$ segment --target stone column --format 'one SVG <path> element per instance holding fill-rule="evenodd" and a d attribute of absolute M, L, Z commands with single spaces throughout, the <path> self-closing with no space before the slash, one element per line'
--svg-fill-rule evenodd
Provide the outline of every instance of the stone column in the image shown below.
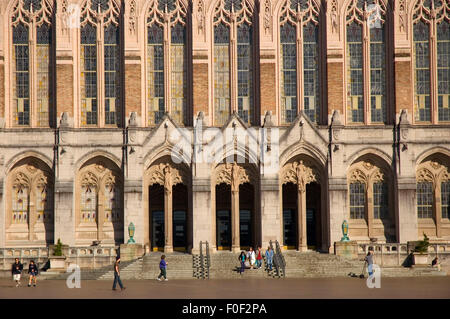
<path fill-rule="evenodd" d="M 298 219 L 297 217 L 298 229 L 298 251 L 307 251 L 307 237 L 306 230 L 307 232 L 306 223 L 306 185 L 298 184 L 297 205 Z"/>
<path fill-rule="evenodd" d="M 272 179 L 261 179 L 260 195 L 261 209 L 261 236 L 262 246 L 265 250 L 271 241 L 278 240 L 282 246 L 283 240 L 282 225 L 281 223 L 282 219 L 281 217 L 282 207 L 280 207 L 280 202 L 279 198 L 282 196 L 280 191 L 278 178 L 274 176 Z"/>
<path fill-rule="evenodd" d="M 346 197 L 347 189 L 347 182 L 346 178 L 329 178 L 329 184 L 328 191 L 329 209 L 327 213 L 327 216 L 329 220 L 329 252 L 334 254 L 334 242 L 340 241 L 342 234 L 342 224 L 344 219 L 348 218 L 347 212 L 348 210 Z"/>
<path fill-rule="evenodd" d="M 29 209 L 29 217 L 28 215 L 29 223 L 29 240 L 31 243 L 34 239 L 34 227 L 36 223 L 36 206 L 35 204 L 36 200 L 35 191 L 30 184 L 30 190 Z"/>
<path fill-rule="evenodd" d="M 173 221 L 172 188 L 172 183 L 171 170 L 169 165 L 164 168 L 164 216 L 165 238 L 165 243 L 164 252 L 168 253 L 173 252 Z"/>
<path fill-rule="evenodd" d="M 237 189 L 232 186 L 231 197 L 231 213 L 232 235 L 232 251 L 235 252 L 239 252 L 240 250 L 240 219 L 239 196 L 239 185 L 237 185 Z"/>
<path fill-rule="evenodd" d="M 99 189 L 98 194 L 98 201 L 97 205 L 98 209 L 97 214 L 97 240 L 100 241 L 104 238 L 103 234 L 104 216 L 104 193 L 102 189 Z"/>
<path fill-rule="evenodd" d="M 213 231 L 215 223 L 211 208 L 212 203 L 211 198 L 211 187 L 209 178 L 194 178 L 192 186 L 192 205 L 193 203 L 192 211 L 196 213 L 192 215 L 193 220 L 192 223 L 192 229 L 193 233 L 192 236 L 193 244 L 192 253 L 195 254 L 199 253 L 199 241 L 208 241 L 211 249 L 215 248 L 213 235 Z"/>
<path fill-rule="evenodd" d="M 365 187 L 366 187 L 366 192 L 367 204 L 366 202 L 367 211 L 368 217 L 367 215 L 368 235 L 369 239 L 373 237 L 374 237 L 373 232 L 373 222 L 374 218 L 373 211 L 373 184 L 370 180 L 368 182 Z"/>
<path fill-rule="evenodd" d="M 441 181 L 439 180 L 435 182 L 434 189 L 435 187 L 434 196 L 434 200 L 435 206 L 434 204 L 435 209 L 434 210 L 436 225 L 436 234 L 437 238 L 441 238 L 442 236 L 442 232 L 441 227 L 442 221 L 441 196 Z"/>
<path fill-rule="evenodd" d="M 409 178 L 399 178 L 397 182 L 397 190 L 396 211 L 398 212 L 396 217 L 397 241 L 400 243 L 405 243 L 408 241 L 413 241 L 418 239 L 418 221 L 416 205 L 416 181 L 414 177 Z"/>

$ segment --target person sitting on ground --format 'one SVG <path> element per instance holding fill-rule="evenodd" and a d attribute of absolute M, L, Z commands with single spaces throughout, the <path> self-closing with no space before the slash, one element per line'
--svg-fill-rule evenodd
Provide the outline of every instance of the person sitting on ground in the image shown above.
<path fill-rule="evenodd" d="M 441 266 L 439 262 L 437 255 L 433 260 L 431 265 L 432 265 L 433 268 L 437 268 L 439 272 L 441 270 Z"/>

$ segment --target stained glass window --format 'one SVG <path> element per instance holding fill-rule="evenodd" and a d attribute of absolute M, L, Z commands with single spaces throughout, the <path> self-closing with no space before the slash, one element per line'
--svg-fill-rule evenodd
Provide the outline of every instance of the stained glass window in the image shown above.
<path fill-rule="evenodd" d="M 385 43 L 384 24 L 379 28 L 374 27 L 370 29 L 370 95 L 371 117 L 371 122 L 380 123 L 386 123 L 386 89 L 385 66 L 385 62 L 386 58 L 385 53 Z"/>
<path fill-rule="evenodd" d="M 228 119 L 230 112 L 230 79 L 229 40 L 230 36 L 228 27 L 221 23 L 214 27 L 214 113 L 215 117 L 214 121 L 216 125 L 223 125 Z"/>
<path fill-rule="evenodd" d="M 280 27 L 281 43 L 281 119 L 282 123 L 288 123 L 293 122 L 297 115 L 297 61 L 296 38 L 296 27 L 288 23 L 286 23 Z"/>
<path fill-rule="evenodd" d="M 112 184 L 110 185 L 105 185 L 105 221 L 111 222 L 115 222 L 120 220 L 120 206 L 121 208 L 120 193 L 119 188 Z"/>
<path fill-rule="evenodd" d="M 81 121 L 82 125 L 96 125 L 98 112 L 97 103 L 97 58 L 96 35 L 96 28 L 89 23 L 81 28 L 81 88 Z"/>
<path fill-rule="evenodd" d="M 443 19 L 437 26 L 437 69 L 438 91 L 438 121 L 450 121 L 450 23 Z"/>
<path fill-rule="evenodd" d="M 445 182 L 441 182 L 441 206 L 442 218 L 446 218 L 449 219 L 450 217 L 450 181 L 443 181 Z"/>
<path fill-rule="evenodd" d="M 34 12 L 35 12 L 41 9 L 42 4 L 41 3 L 42 0 L 24 0 L 24 9 L 28 11 L 31 11 L 31 6 L 33 11 Z"/>
<path fill-rule="evenodd" d="M 354 21 L 347 25 L 347 83 L 348 87 L 347 91 L 348 96 L 347 100 L 348 120 L 349 122 L 358 123 L 364 122 L 363 86 L 363 74 L 362 33 L 362 26 Z"/>
<path fill-rule="evenodd" d="M 351 183 L 350 186 L 350 218 L 353 219 L 364 219 L 365 215 L 365 186 L 363 183 L 357 182 L 355 183 Z"/>
<path fill-rule="evenodd" d="M 303 77 L 304 85 L 304 103 L 303 107 L 306 114 L 312 122 L 318 122 L 320 109 L 319 96 L 319 64 L 318 53 L 319 55 L 318 27 L 311 22 L 303 26 L 303 38 L 304 42 L 303 47 L 303 67 L 304 79 Z"/>
<path fill-rule="evenodd" d="M 238 71 L 238 114 L 245 123 L 250 123 L 251 117 L 251 105 L 253 104 L 252 83 L 252 27 L 244 23 L 238 26 L 237 31 L 237 55 L 238 61 L 237 65 Z"/>
<path fill-rule="evenodd" d="M 388 217 L 388 191 L 387 184 L 384 182 L 378 182 L 373 184 L 373 217 L 376 219 L 384 219 Z"/>
<path fill-rule="evenodd" d="M 105 81 L 105 124 L 118 124 L 120 112 L 120 66 L 119 33 L 119 28 L 111 24 L 105 28 L 104 37 L 104 59 Z"/>
<path fill-rule="evenodd" d="M 417 182 L 417 202 L 418 218 L 433 218 L 433 186 L 432 182 Z"/>
<path fill-rule="evenodd" d="M 164 98 L 164 59 L 163 36 L 163 28 L 153 23 L 148 29 L 147 61 L 148 101 L 149 108 L 148 109 L 148 120 L 150 125 L 157 124 L 161 121 L 165 111 Z"/>
<path fill-rule="evenodd" d="M 14 114 L 14 123 L 17 125 L 30 125 L 30 107 L 29 76 L 30 76 L 29 69 L 29 60 L 30 56 L 29 51 L 29 30 L 24 24 L 19 24 L 13 28 L 13 51 L 12 64 L 14 68 L 13 75 L 13 82 L 15 85 L 13 86 Z"/>
<path fill-rule="evenodd" d="M 81 198 L 81 221 L 84 222 L 92 222 L 90 223 L 96 222 L 97 204 L 97 194 L 95 188 L 94 188 L 90 186 L 84 186 L 82 187 Z"/>
<path fill-rule="evenodd" d="M 414 103 L 415 111 L 415 116 L 417 121 L 431 121 L 431 107 L 430 84 L 430 57 L 429 34 L 429 25 L 422 21 L 418 21 L 413 28 L 413 33 L 415 64 L 415 99 Z"/>
<path fill-rule="evenodd" d="M 24 224 L 28 223 L 28 219 L 29 207 L 28 203 L 29 193 L 29 188 L 21 186 L 16 186 L 18 187 L 13 187 L 12 213 L 12 224 Z"/>
<path fill-rule="evenodd" d="M 186 47 L 186 30 L 184 26 L 178 23 L 171 28 L 171 46 L 170 50 L 171 60 L 171 116 L 177 123 L 182 124 L 186 121 L 184 119 L 187 105 L 187 78 Z"/>
<path fill-rule="evenodd" d="M 51 94 L 52 90 L 50 89 L 52 80 L 50 67 L 51 65 L 51 55 L 50 48 L 51 50 L 52 31 L 50 26 L 44 24 L 37 28 L 37 43 L 36 47 L 37 69 L 37 126 L 44 127 L 49 125 L 49 113 L 52 105 Z"/>

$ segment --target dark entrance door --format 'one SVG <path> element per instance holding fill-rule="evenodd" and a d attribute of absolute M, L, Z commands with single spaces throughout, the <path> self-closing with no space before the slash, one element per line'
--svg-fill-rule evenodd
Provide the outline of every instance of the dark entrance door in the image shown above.
<path fill-rule="evenodd" d="M 315 217 L 315 209 L 307 209 L 307 213 L 306 217 L 307 221 L 307 244 L 308 248 L 315 249 L 316 247 L 316 229 L 315 224 L 316 226 Z"/>
<path fill-rule="evenodd" d="M 298 230 L 297 223 L 297 185 L 291 183 L 287 183 L 282 186 L 283 222 L 283 245 L 288 249 L 297 249 L 297 234 Z"/>
<path fill-rule="evenodd" d="M 164 243 L 165 245 L 164 238 L 164 211 L 153 211 L 152 214 L 152 250 L 155 251 L 164 251 Z"/>
<path fill-rule="evenodd" d="M 316 183 L 309 183 L 306 188 L 306 208 L 307 230 L 307 245 L 309 249 L 320 249 L 322 243 L 321 216 L 320 212 L 321 202 L 320 203 L 321 195 L 321 189 L 320 184 Z"/>
<path fill-rule="evenodd" d="M 173 240 L 174 250 L 179 251 L 185 251 L 186 249 L 186 212 L 184 211 L 178 210 L 173 212 L 173 234 L 174 238 Z"/>
<path fill-rule="evenodd" d="M 230 210 L 220 210 L 216 212 L 217 221 L 216 219 L 217 230 L 216 235 L 217 233 L 217 250 L 227 250 L 231 249 L 231 214 Z"/>
<path fill-rule="evenodd" d="M 252 234 L 251 215 L 251 211 L 249 210 L 240 210 L 240 245 L 242 249 L 249 249 L 250 246 L 252 246 Z"/>

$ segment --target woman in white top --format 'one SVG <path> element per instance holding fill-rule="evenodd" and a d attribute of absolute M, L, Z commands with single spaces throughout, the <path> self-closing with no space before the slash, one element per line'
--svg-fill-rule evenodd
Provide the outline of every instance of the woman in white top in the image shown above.
<path fill-rule="evenodd" d="M 250 260 L 250 266 L 252 270 L 253 268 L 253 267 L 256 261 L 256 257 L 255 252 L 254 252 L 252 247 L 251 246 L 247 255 L 249 262 Z"/>

